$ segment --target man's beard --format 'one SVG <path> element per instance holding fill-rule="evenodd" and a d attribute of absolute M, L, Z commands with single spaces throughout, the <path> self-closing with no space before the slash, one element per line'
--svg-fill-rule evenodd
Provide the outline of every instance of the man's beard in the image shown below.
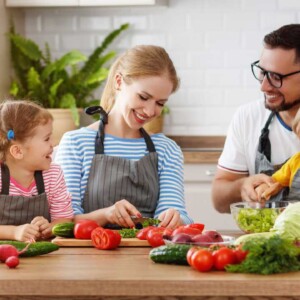
<path fill-rule="evenodd" d="M 300 99 L 296 99 L 296 100 L 290 103 L 285 103 L 285 98 L 283 101 L 279 106 L 275 107 L 271 107 L 267 104 L 266 97 L 265 95 L 265 108 L 266 108 L 273 112 L 277 112 L 291 110 L 289 109 L 296 107 L 294 106 L 300 105 Z"/>

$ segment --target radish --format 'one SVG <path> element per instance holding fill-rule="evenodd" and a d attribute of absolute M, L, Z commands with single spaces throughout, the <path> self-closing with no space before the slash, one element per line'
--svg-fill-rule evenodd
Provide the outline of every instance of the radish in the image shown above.
<path fill-rule="evenodd" d="M 19 264 L 19 258 L 16 256 L 11 256 L 7 258 L 5 262 L 6 265 L 10 268 L 14 268 L 18 266 Z"/>
<path fill-rule="evenodd" d="M 0 245 L 0 260 L 1 262 L 5 262 L 9 257 L 13 256 L 17 257 L 21 254 L 25 252 L 27 252 L 26 251 L 30 245 L 30 243 L 28 243 L 28 244 L 25 248 L 20 251 L 19 251 L 13 246 L 8 244 Z"/>

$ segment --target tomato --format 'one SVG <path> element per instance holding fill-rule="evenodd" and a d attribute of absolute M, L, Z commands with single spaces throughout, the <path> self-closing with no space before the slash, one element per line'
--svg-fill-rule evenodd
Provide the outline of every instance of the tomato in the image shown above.
<path fill-rule="evenodd" d="M 117 248 L 121 241 L 121 235 L 116 231 L 111 230 L 109 229 L 105 229 L 101 227 L 98 227 L 92 231 L 91 237 L 93 245 L 98 249 L 102 250 L 106 250 L 113 249 Z"/>
<path fill-rule="evenodd" d="M 214 261 L 212 253 L 208 250 L 204 249 L 200 249 L 200 250 L 194 252 L 192 255 L 190 260 L 191 260 L 192 267 L 199 271 L 204 272 L 210 271 L 212 268 L 214 264 Z"/>
<path fill-rule="evenodd" d="M 200 249 L 197 247 L 193 247 L 189 249 L 187 253 L 187 261 L 190 266 L 192 266 L 192 263 L 191 258 L 194 253 Z"/>
<path fill-rule="evenodd" d="M 201 232 L 203 231 L 196 228 L 186 227 L 185 226 L 187 225 L 185 225 L 177 227 L 174 231 L 173 230 L 172 236 L 174 236 L 179 233 L 184 233 L 192 236 L 195 235 L 203 233 Z"/>
<path fill-rule="evenodd" d="M 76 239 L 91 239 L 91 233 L 95 228 L 99 227 L 99 226 L 96 221 L 92 220 L 80 220 L 75 224 L 74 229 L 74 235 Z"/>
<path fill-rule="evenodd" d="M 205 226 L 204 224 L 198 223 L 192 223 L 194 224 L 189 224 L 185 225 L 185 228 L 193 228 L 197 229 L 202 231 L 200 232 L 202 232 Z"/>
<path fill-rule="evenodd" d="M 213 252 L 214 267 L 218 270 L 224 270 L 227 265 L 236 263 L 235 262 L 235 256 L 233 250 L 226 247 L 221 247 L 221 248 Z"/>
<path fill-rule="evenodd" d="M 152 228 L 156 228 L 153 226 L 149 226 L 144 228 L 140 230 L 139 230 L 136 236 L 138 239 L 143 240 L 147 240 L 147 235 L 148 231 L 152 229 Z"/>
<path fill-rule="evenodd" d="M 240 244 L 237 248 L 233 249 L 233 252 L 235 256 L 235 259 L 236 263 L 240 263 L 245 260 L 246 256 L 248 255 L 248 251 L 241 250 L 243 249 L 242 248 Z"/>
<path fill-rule="evenodd" d="M 149 230 L 147 234 L 147 240 L 152 247 L 157 247 L 165 244 L 163 238 L 163 234 L 165 230 L 165 228 L 161 227 L 157 227 Z"/>

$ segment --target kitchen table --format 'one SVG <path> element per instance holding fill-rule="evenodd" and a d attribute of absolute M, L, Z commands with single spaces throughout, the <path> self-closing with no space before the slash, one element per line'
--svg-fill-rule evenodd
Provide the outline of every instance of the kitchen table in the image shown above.
<path fill-rule="evenodd" d="M 148 257 L 150 247 L 122 247 L 115 250 L 104 251 L 93 248 L 72 247 L 70 248 L 62 248 L 50 254 L 31 258 L 21 258 L 17 269 L 8 269 L 4 264 L 0 264 L 0 299 L 89 299 L 185 299 L 238 300 L 261 299 L 265 300 L 270 299 L 282 300 L 291 299 L 300 299 L 300 272 L 271 275 L 266 276 L 249 274 L 233 274 L 219 271 L 206 273 L 201 273 L 187 266 L 155 264 Z"/>

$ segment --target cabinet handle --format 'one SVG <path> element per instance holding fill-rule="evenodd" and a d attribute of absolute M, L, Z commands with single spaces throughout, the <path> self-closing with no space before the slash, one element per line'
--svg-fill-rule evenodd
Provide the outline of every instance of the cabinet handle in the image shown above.
<path fill-rule="evenodd" d="M 215 172 L 211 170 L 206 170 L 205 173 L 207 176 L 211 177 L 215 175 Z"/>

